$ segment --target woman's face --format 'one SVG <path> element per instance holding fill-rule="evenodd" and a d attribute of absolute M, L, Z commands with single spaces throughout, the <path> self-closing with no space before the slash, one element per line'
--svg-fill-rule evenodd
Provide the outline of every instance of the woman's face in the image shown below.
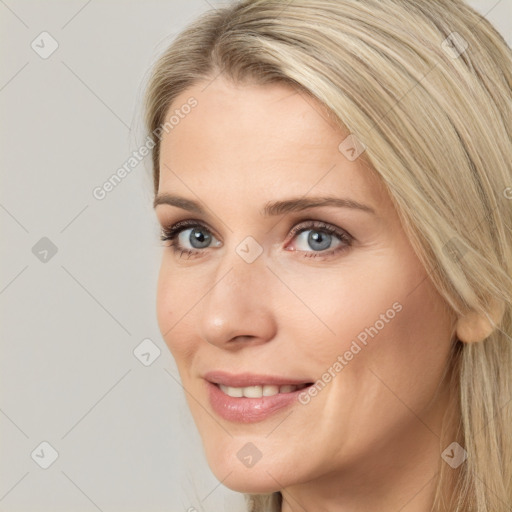
<path fill-rule="evenodd" d="M 207 87 L 205 82 L 190 88 L 175 100 L 168 115 L 180 110 L 179 122 L 161 139 L 159 198 L 155 209 L 160 223 L 166 230 L 185 220 L 171 247 L 165 242 L 158 285 L 157 313 L 160 330 L 176 361 L 181 380 L 212 471 L 227 487 L 244 492 L 268 492 L 345 474 L 345 482 L 380 472 L 391 473 L 437 460 L 441 416 L 446 396 L 444 385 L 437 389 L 448 358 L 454 321 L 410 245 L 392 203 L 381 182 L 347 141 L 339 148 L 348 135 L 329 122 L 319 103 L 285 85 L 235 86 L 220 76 Z M 180 109 L 191 96 L 197 100 L 196 107 Z"/>

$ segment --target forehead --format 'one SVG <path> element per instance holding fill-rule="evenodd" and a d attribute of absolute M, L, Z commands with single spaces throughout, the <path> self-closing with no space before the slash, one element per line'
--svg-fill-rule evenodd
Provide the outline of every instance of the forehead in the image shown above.
<path fill-rule="evenodd" d="M 361 158 L 351 162 L 337 147 L 349 134 L 329 120 L 325 108 L 311 97 L 285 84 L 237 85 L 219 77 L 211 83 L 199 83 L 180 94 L 169 108 L 166 119 L 193 97 L 198 103 L 187 115 L 182 114 L 177 124 L 162 138 L 160 154 L 160 191 L 187 191 L 187 184 L 192 190 L 207 189 L 211 193 L 224 191 L 227 185 L 231 191 L 255 193 L 260 190 L 270 196 L 287 194 L 304 195 L 310 191 L 358 195 L 362 199 L 382 202 L 383 190 L 375 174 Z"/>

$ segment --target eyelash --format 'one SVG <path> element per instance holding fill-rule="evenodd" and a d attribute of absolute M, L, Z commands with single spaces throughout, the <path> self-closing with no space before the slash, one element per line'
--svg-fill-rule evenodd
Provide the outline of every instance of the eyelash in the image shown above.
<path fill-rule="evenodd" d="M 320 221 L 315 221 L 311 220 L 302 222 L 292 228 L 290 232 L 292 239 L 304 231 L 312 230 L 325 233 L 336 236 L 344 245 L 340 245 L 333 249 L 321 251 L 304 251 L 296 250 L 297 253 L 303 253 L 302 256 L 308 258 L 328 258 L 339 252 L 345 251 L 352 245 L 354 238 L 345 231 Z M 176 253 L 180 252 L 180 259 L 185 253 L 189 257 L 197 256 L 206 249 L 193 249 L 181 248 L 178 243 L 178 237 L 181 232 L 187 229 L 194 228 L 200 228 L 212 235 L 214 234 L 202 223 L 194 220 L 185 220 L 179 222 L 168 228 L 163 227 L 160 238 L 162 242 L 170 241 L 169 247 Z"/>

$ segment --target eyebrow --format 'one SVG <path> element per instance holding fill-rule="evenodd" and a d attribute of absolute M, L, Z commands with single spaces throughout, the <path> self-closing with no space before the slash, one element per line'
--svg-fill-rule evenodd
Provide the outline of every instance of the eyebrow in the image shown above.
<path fill-rule="evenodd" d="M 312 208 L 328 206 L 355 209 L 376 215 L 375 210 L 369 206 L 347 198 L 343 198 L 328 196 L 322 197 L 313 197 L 307 198 L 303 197 L 277 201 L 268 202 L 264 207 L 262 211 L 262 216 L 275 216 L 291 212 L 297 212 Z M 205 210 L 198 202 L 178 196 L 165 193 L 157 196 L 153 203 L 153 208 L 163 204 L 174 206 L 188 211 L 200 214 L 206 214 Z"/>

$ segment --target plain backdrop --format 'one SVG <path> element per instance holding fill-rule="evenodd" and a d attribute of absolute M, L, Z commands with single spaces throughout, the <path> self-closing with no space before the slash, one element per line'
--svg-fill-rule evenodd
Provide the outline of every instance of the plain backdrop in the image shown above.
<path fill-rule="evenodd" d="M 0 282 L 0 377 L 0 512 L 146 512 L 202 510 L 213 512 L 233 511 L 243 503 L 242 497 L 220 485 L 208 468 L 173 362 L 157 327 L 155 308 L 155 289 L 161 251 L 158 226 L 152 210 L 152 182 L 149 156 L 140 163 L 101 201 L 92 194 L 140 147 L 144 137 L 141 116 L 142 91 L 151 64 L 184 26 L 199 14 L 224 4 L 213 0 L 150 1 L 80 0 L 0 0 L 1 73 L 0 77 L 1 144 L 0 153 L 1 186 L 0 191 L 1 253 Z M 490 20 L 512 45 L 511 0 L 477 0 L 469 2 Z"/>

